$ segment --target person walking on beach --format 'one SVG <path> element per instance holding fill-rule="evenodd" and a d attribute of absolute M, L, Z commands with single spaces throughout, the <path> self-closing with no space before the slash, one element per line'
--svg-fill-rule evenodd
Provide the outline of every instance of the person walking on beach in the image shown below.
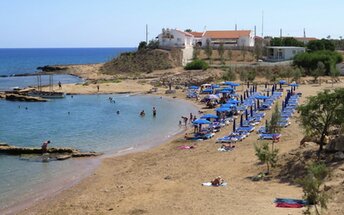
<path fill-rule="evenodd" d="M 156 117 L 157 111 L 157 110 L 154 106 L 152 110 L 153 114 L 153 117 Z"/>
<path fill-rule="evenodd" d="M 59 89 L 62 89 L 62 85 L 60 81 L 58 83 Z"/>
<path fill-rule="evenodd" d="M 47 153 L 48 144 L 52 143 L 49 141 L 51 140 L 48 140 L 44 142 L 43 143 L 41 147 L 42 153 L 43 154 Z"/>
<path fill-rule="evenodd" d="M 193 114 L 191 112 L 190 114 L 190 124 L 192 122 L 193 118 Z"/>
<path fill-rule="evenodd" d="M 97 87 L 97 92 L 99 92 L 100 88 L 98 84 L 96 87 Z"/>

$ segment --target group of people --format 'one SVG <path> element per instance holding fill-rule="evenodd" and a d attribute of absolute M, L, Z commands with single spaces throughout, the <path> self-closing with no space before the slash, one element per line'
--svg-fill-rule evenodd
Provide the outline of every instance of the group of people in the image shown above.
<path fill-rule="evenodd" d="M 153 107 L 152 110 L 153 117 L 156 117 L 157 113 L 157 108 L 155 107 Z M 140 113 L 140 116 L 143 117 L 145 116 L 145 112 L 143 109 Z"/>
<path fill-rule="evenodd" d="M 182 120 L 182 121 L 180 119 L 179 124 L 179 126 L 182 126 L 182 122 L 183 120 L 184 126 L 188 126 L 187 125 L 189 121 L 191 123 L 197 119 L 196 115 L 194 115 L 191 113 L 190 112 L 190 116 L 189 118 L 184 116 L 181 116 Z"/>

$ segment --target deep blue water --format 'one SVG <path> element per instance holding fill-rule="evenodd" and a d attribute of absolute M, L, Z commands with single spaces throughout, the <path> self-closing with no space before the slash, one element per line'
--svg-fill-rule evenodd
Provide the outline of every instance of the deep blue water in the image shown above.
<path fill-rule="evenodd" d="M 25 88 L 25 87 L 38 85 L 37 84 L 36 76 L 14 77 L 10 77 L 15 74 L 33 73 L 37 71 L 37 67 L 48 65 L 86 64 L 104 63 L 124 52 L 134 51 L 136 48 L 42 48 L 39 49 L 0 49 L 0 76 L 11 76 L 9 77 L 0 77 L 0 91 L 9 90 L 15 87 Z M 83 82 L 82 80 L 76 77 L 69 75 L 54 75 L 54 84 L 57 84 L 59 81 L 63 84 Z M 49 84 L 47 76 L 42 76 L 42 84 L 45 85 Z"/>
<path fill-rule="evenodd" d="M 16 74 L 31 73 L 35 72 L 37 67 L 42 66 L 48 65 L 73 64 L 83 64 L 102 63 L 108 61 L 117 56 L 121 53 L 135 50 L 135 48 L 39 48 L 35 49 L 0 49 L 0 75 L 11 75 Z"/>
<path fill-rule="evenodd" d="M 197 109 L 193 106 L 178 100 L 168 99 L 152 96 L 106 95 L 74 95 L 72 99 L 70 95 L 63 99 L 59 99 L 44 103 L 13 102 L 0 100 L 0 141 L 13 145 L 20 146 L 40 147 L 42 142 L 49 139 L 52 143 L 50 147 L 70 147 L 77 148 L 83 151 L 95 151 L 110 154 L 118 150 L 130 148 L 145 148 L 163 142 L 180 130 L 178 123 L 182 115 L 197 114 Z M 44 163 L 25 160 L 15 157 L 0 155 L 0 171 L 1 175 L 0 186 L 0 214 L 4 207 L 17 204 L 26 199 L 32 199 L 45 193 L 46 189 L 50 188 L 59 189 L 65 181 L 76 178 L 85 173 L 91 165 L 89 159 L 78 159 L 63 161 L 55 161 Z M 157 108 L 157 117 L 152 117 L 152 106 Z M 145 117 L 140 117 L 139 112 L 143 110 L 147 113 Z M 114 97 L 115 103 L 109 101 L 109 96 Z M 121 114 L 116 114 L 118 109 Z"/>

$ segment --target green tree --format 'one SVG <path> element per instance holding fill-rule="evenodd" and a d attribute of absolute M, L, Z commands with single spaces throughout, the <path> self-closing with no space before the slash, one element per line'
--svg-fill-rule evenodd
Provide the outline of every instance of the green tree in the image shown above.
<path fill-rule="evenodd" d="M 274 108 L 274 111 L 271 116 L 271 119 L 268 126 L 268 132 L 272 134 L 275 134 L 280 132 L 281 128 L 278 124 L 279 121 L 281 117 L 281 113 L 280 111 L 278 102 L 277 102 Z"/>
<path fill-rule="evenodd" d="M 253 82 L 255 80 L 256 76 L 256 71 L 254 69 L 250 70 L 247 74 L 247 80 L 251 82 Z"/>
<path fill-rule="evenodd" d="M 227 56 L 229 61 L 233 60 L 232 59 L 232 52 L 230 48 L 229 48 L 227 52 Z"/>
<path fill-rule="evenodd" d="M 209 61 L 210 62 L 211 62 L 211 58 L 213 53 L 213 49 L 211 45 L 211 41 L 208 39 L 207 39 L 205 48 L 205 52 Z"/>
<path fill-rule="evenodd" d="M 225 71 L 222 77 L 223 80 L 226 81 L 235 81 L 236 79 L 236 74 L 234 70 L 230 67 L 227 71 Z"/>
<path fill-rule="evenodd" d="M 221 42 L 219 46 L 218 47 L 218 51 L 217 49 L 221 62 L 221 64 L 225 64 L 224 57 L 224 53 L 225 51 L 223 42 L 222 44 Z"/>
<path fill-rule="evenodd" d="M 335 51 L 335 45 L 331 40 L 325 39 L 320 39 L 322 40 L 318 40 L 310 41 L 307 45 L 307 49 L 313 52 L 314 51 L 319 51 L 324 50 Z"/>
<path fill-rule="evenodd" d="M 192 29 L 186 29 L 185 32 L 191 33 L 192 31 Z"/>
<path fill-rule="evenodd" d="M 143 50 L 147 48 L 147 43 L 145 41 L 141 41 L 139 44 L 138 48 L 139 52 L 141 50 Z"/>
<path fill-rule="evenodd" d="M 304 72 L 302 68 L 299 67 L 295 68 L 292 72 L 292 80 L 296 82 L 300 82 L 301 77 L 303 76 L 303 72 Z"/>
<path fill-rule="evenodd" d="M 254 53 L 256 60 L 257 61 L 262 58 L 263 52 L 263 46 L 262 41 L 258 41 L 256 40 L 254 48 Z"/>
<path fill-rule="evenodd" d="M 255 154 L 260 161 L 266 165 L 267 169 L 266 174 L 269 174 L 270 172 L 270 168 L 275 166 L 277 162 L 278 156 L 278 149 L 275 149 L 271 146 L 270 148 L 270 144 L 271 143 L 263 141 L 265 142 L 258 143 L 254 145 L 255 149 Z"/>
<path fill-rule="evenodd" d="M 200 47 L 196 46 L 193 48 L 193 58 L 194 60 L 198 59 L 199 56 L 201 51 Z"/>
<path fill-rule="evenodd" d="M 241 71 L 239 74 L 240 81 L 244 82 L 244 83 L 248 81 L 248 72 L 244 71 Z"/>
<path fill-rule="evenodd" d="M 310 75 L 311 71 L 317 69 L 317 64 L 320 60 L 325 66 L 326 70 L 325 76 L 330 74 L 331 66 L 333 66 L 343 61 L 343 57 L 340 53 L 331 51 L 328 51 L 324 50 L 326 51 L 321 51 L 309 52 L 297 54 L 294 58 L 293 64 L 296 66 L 301 67 L 305 69 L 305 75 Z"/>
<path fill-rule="evenodd" d="M 332 126 L 341 125 L 344 123 L 344 88 L 340 88 L 332 91 L 328 90 L 319 93 L 315 96 L 309 97 L 307 103 L 299 106 L 298 110 L 301 112 L 300 116 L 300 120 L 301 124 L 305 131 L 307 135 L 319 138 L 319 147 L 318 154 L 322 153 L 325 137 L 329 134 L 329 130 Z"/>
<path fill-rule="evenodd" d="M 334 83 L 336 80 L 337 82 L 337 80 L 340 75 L 340 71 L 334 66 L 332 66 L 330 73 L 332 81 L 332 88 Z"/>
<path fill-rule="evenodd" d="M 277 37 L 275 37 L 270 40 L 270 45 L 273 46 L 283 46 L 283 42 L 281 38 Z"/>
<path fill-rule="evenodd" d="M 243 62 L 244 61 L 246 60 L 246 56 L 247 52 L 246 47 L 243 45 L 240 50 L 241 50 L 241 54 L 243 58 Z"/>
<path fill-rule="evenodd" d="M 147 46 L 148 49 L 158 49 L 159 47 L 159 41 L 157 40 L 150 40 Z"/>
<path fill-rule="evenodd" d="M 307 170 L 307 174 L 304 178 L 296 180 L 296 182 L 302 186 L 304 194 L 304 198 L 310 203 L 307 206 L 307 210 L 303 213 L 306 214 L 311 214 L 311 210 L 314 205 L 315 213 L 318 215 L 320 215 L 321 211 L 319 211 L 318 207 L 320 207 L 320 209 L 327 209 L 327 205 L 329 198 L 329 197 L 325 192 L 325 191 L 321 189 L 321 185 L 323 184 L 325 179 L 328 175 L 329 171 L 325 164 L 321 163 L 313 163 L 308 166 Z"/>
<path fill-rule="evenodd" d="M 317 68 L 311 72 L 311 74 L 314 78 L 314 82 L 317 82 L 319 77 L 324 75 L 326 70 L 324 63 L 323 64 L 320 60 L 317 64 Z M 321 85 L 321 82 L 320 83 Z"/>

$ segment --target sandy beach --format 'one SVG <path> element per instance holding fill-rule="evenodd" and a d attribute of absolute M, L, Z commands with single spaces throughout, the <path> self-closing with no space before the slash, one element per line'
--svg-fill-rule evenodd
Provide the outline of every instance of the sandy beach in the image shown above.
<path fill-rule="evenodd" d="M 217 151 L 219 144 L 215 144 L 215 140 L 231 131 L 232 127 L 228 126 L 223 129 L 212 139 L 198 142 L 189 142 L 184 140 L 182 135 L 178 135 L 173 140 L 147 151 L 134 153 L 118 157 L 105 158 L 99 168 L 90 176 L 71 188 L 64 191 L 54 197 L 43 200 L 38 204 L 21 212 L 20 214 L 240 214 L 302 214 L 302 209 L 296 209 L 276 208 L 273 202 L 275 197 L 302 198 L 302 189 L 296 185 L 282 182 L 277 176 L 268 181 L 254 182 L 249 178 L 264 170 L 265 166 L 259 164 L 252 144 L 257 142 L 257 134 L 253 134 L 242 142 L 237 143 L 237 147 L 234 151 L 222 153 Z M 282 139 L 277 145 L 281 155 L 286 154 L 300 146 L 300 141 L 304 136 L 294 116 L 291 126 L 282 130 Z M 134 92 L 140 92 L 152 89 L 149 84 L 139 85 L 133 80 L 116 83 L 101 83 L 99 93 Z M 326 88 L 332 89 L 332 84 L 324 84 L 320 85 L 301 85 L 297 91 L 303 93 L 300 102 L 304 102 L 307 96 L 314 95 L 319 91 Z M 63 85 L 63 90 L 68 93 L 79 93 L 84 94 L 97 93 L 96 84 L 86 86 L 78 85 Z M 202 183 L 211 180 L 217 176 L 222 176 L 229 184 L 225 187 L 202 187 Z M 338 202 L 343 201 L 342 199 L 331 204 L 329 214 L 340 214 L 343 210 Z M 176 148 L 182 145 L 196 145 L 194 150 L 180 150 Z M 185 94 L 179 89 L 177 93 L 172 96 L 185 99 Z M 163 89 L 158 89 L 158 95 L 163 95 Z M 334 85 L 342 88 L 343 82 Z M 279 171 L 277 167 L 275 174 Z"/>

